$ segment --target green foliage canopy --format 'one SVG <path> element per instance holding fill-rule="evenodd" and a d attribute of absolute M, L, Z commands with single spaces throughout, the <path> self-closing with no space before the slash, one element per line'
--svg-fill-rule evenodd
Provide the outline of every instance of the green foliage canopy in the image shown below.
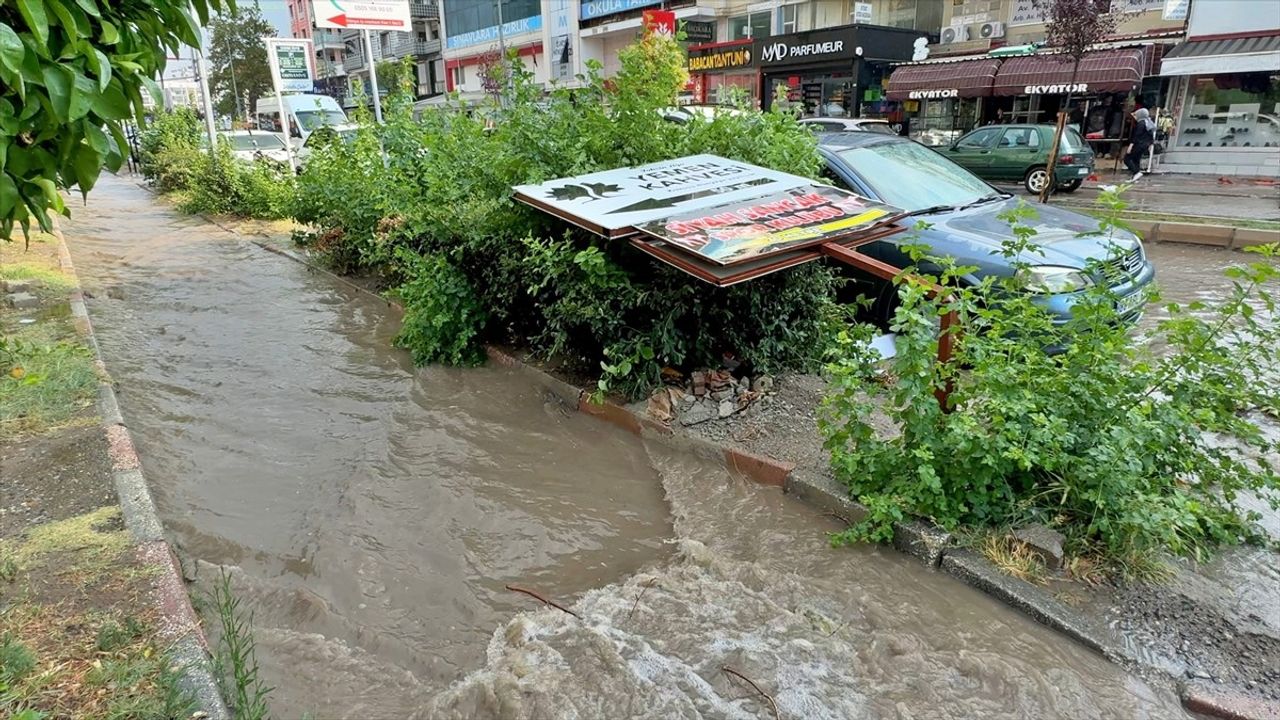
<path fill-rule="evenodd" d="M 167 54 L 176 55 L 182 45 L 199 46 L 201 24 L 207 22 L 209 13 L 230 4 L 230 0 L 139 0 L 128 2 L 101 0 L 7 0 L 0 4 L 0 235 L 9 240 L 16 224 L 27 233 L 33 221 L 46 231 L 52 227 L 48 211 L 69 215 L 58 189 L 78 186 L 83 194 L 91 190 L 104 166 L 113 171 L 122 164 L 126 145 L 120 122 L 132 117 L 142 121 L 144 91 L 155 93 L 153 78 L 163 71 Z"/>
<path fill-rule="evenodd" d="M 277 35 L 274 26 L 264 18 L 259 7 L 254 5 L 236 9 L 216 17 L 209 22 L 209 79 L 216 112 L 226 115 L 252 114 L 258 99 L 272 92 L 272 82 L 264 38 Z"/>

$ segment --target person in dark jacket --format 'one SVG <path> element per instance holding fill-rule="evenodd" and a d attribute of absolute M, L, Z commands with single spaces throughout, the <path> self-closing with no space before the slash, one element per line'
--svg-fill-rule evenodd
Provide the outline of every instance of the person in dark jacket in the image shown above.
<path fill-rule="evenodd" d="M 1125 167 L 1133 174 L 1132 180 L 1137 181 L 1143 176 L 1142 163 L 1154 141 L 1155 129 L 1155 124 L 1150 118 L 1149 112 L 1144 108 L 1139 108 L 1133 113 L 1134 123 L 1131 132 L 1129 145 L 1124 158 Z"/>

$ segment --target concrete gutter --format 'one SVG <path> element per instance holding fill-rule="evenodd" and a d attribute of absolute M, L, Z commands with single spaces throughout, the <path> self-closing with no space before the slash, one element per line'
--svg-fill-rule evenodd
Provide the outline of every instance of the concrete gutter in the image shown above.
<path fill-rule="evenodd" d="M 989 595 L 1102 654 L 1108 660 L 1179 689 L 1184 707 L 1203 715 L 1231 720 L 1280 720 L 1280 708 L 1217 686 L 1184 683 L 1164 668 L 1144 659 L 1109 629 L 1060 601 L 1045 589 L 1001 572 L 982 555 L 953 545 L 951 534 L 925 521 L 918 519 L 894 524 L 893 547 Z M 590 400 L 591 392 L 554 376 L 507 349 L 491 345 L 485 347 L 490 361 L 521 373 L 569 407 L 676 451 L 694 453 L 760 483 L 781 488 L 785 493 L 852 524 L 868 515 L 868 509 L 849 497 L 848 491 L 829 474 L 798 472 L 793 464 L 693 436 L 678 433 L 640 413 L 610 401 L 597 404 Z M 404 312 L 403 305 L 373 292 L 324 267 L 306 255 L 249 236 L 216 220 L 206 218 L 221 228 L 275 254 L 288 258 Z M 1280 240 L 1273 232 L 1247 231 L 1241 243 L 1229 242 L 1219 246 L 1236 248 Z M 1182 236 L 1170 234 L 1170 242 L 1179 242 Z M 1268 232 L 1262 239 L 1251 233 Z"/>
<path fill-rule="evenodd" d="M 152 601 L 160 616 L 159 637 L 169 643 L 167 651 L 179 673 L 179 685 L 195 697 L 197 709 L 209 720 L 231 720 L 232 716 L 220 694 L 207 641 L 186 589 L 175 553 L 165 535 L 145 479 L 134 443 L 122 415 L 90 321 L 79 279 L 74 268 L 64 236 L 55 221 L 54 234 L 59 244 L 59 259 L 62 272 L 70 278 L 74 288 L 70 296 L 71 315 L 77 332 L 91 349 L 99 380 L 97 405 L 107 440 L 114 485 L 125 525 L 132 538 L 136 559 L 153 572 Z"/>

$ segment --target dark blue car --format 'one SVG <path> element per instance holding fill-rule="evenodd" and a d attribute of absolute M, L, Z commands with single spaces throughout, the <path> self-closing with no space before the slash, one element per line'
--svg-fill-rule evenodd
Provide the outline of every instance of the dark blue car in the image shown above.
<path fill-rule="evenodd" d="M 1029 286 L 1038 293 L 1038 301 L 1065 323 L 1084 288 L 1105 282 L 1117 298 L 1118 309 L 1126 319 L 1135 320 L 1141 314 L 1145 288 L 1155 277 L 1138 236 L 1123 230 L 1101 234 L 1098 219 L 1049 205 L 1034 205 L 1038 216 L 1021 222 L 1036 229 L 1033 241 L 1040 250 L 1015 259 L 1000 255 L 1002 242 L 1011 236 L 1009 224 L 997 216 L 1018 205 L 1019 200 L 999 190 L 936 151 L 908 139 L 880 134 L 851 132 L 820 135 L 818 148 L 826 161 L 825 174 L 829 182 L 862 195 L 908 210 L 915 218 L 932 224 L 915 240 L 931 248 L 934 255 L 954 257 L 959 265 L 978 267 L 969 280 L 976 283 L 986 276 L 1011 276 L 1016 263 L 1029 265 Z M 893 238 L 862 248 L 865 253 L 902 268 L 911 262 Z M 875 320 L 886 321 L 897 296 L 889 287 L 878 288 Z"/>

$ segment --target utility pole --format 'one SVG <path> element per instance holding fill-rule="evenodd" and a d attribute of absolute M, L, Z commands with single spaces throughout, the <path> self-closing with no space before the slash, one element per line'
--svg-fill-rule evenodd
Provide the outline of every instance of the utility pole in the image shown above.
<path fill-rule="evenodd" d="M 382 112 L 376 73 L 376 63 L 374 59 L 371 38 L 371 32 L 367 29 L 363 29 L 363 35 L 369 69 L 371 90 L 373 97 L 373 104 L 375 120 L 378 124 L 382 124 Z"/>
<path fill-rule="evenodd" d="M 499 68 L 503 75 L 501 85 L 499 89 L 499 106 L 506 107 L 509 91 L 508 82 L 510 73 L 507 67 L 507 54 L 505 42 L 504 22 L 502 8 L 503 0 L 495 0 L 497 11 L 497 20 L 500 60 Z"/>
<path fill-rule="evenodd" d="M 208 79 L 207 67 L 204 54 L 199 51 L 195 52 L 205 117 L 205 121 L 209 142 L 209 150 L 212 154 L 217 148 L 216 143 L 217 139 L 213 115 L 213 108 Z"/>

